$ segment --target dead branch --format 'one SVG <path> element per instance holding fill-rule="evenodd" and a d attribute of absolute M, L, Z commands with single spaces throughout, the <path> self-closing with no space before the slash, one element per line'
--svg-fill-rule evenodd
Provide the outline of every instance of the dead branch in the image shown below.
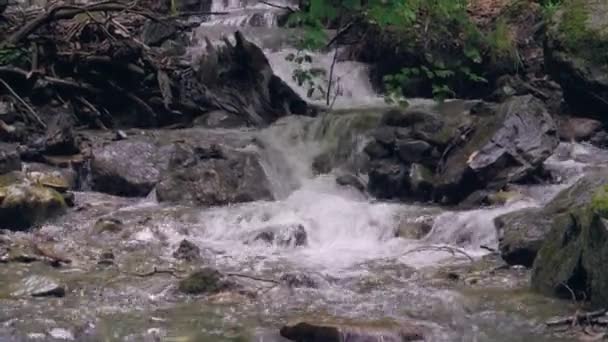
<path fill-rule="evenodd" d="M 586 323 L 592 324 L 594 319 L 601 317 L 606 315 L 607 309 L 599 309 L 599 310 L 588 312 L 576 313 L 575 315 L 564 317 L 556 317 L 549 320 L 544 323 L 548 326 L 573 325 Z"/>
<path fill-rule="evenodd" d="M 0 77 L 0 82 L 18 101 L 23 104 L 23 105 L 27 110 L 36 123 L 42 127 L 45 130 L 47 126 L 37 114 L 35 110 L 22 98 L 17 94 L 9 84 L 2 79 Z"/>
<path fill-rule="evenodd" d="M 474 259 L 469 254 L 462 250 L 458 248 L 447 246 L 421 246 L 403 253 L 401 256 L 404 256 L 409 254 L 422 252 L 427 251 L 436 251 L 447 252 L 453 255 L 459 254 L 464 256 L 470 260 L 472 262 L 474 262 Z"/>
<path fill-rule="evenodd" d="M 291 13 L 295 13 L 296 11 L 296 10 L 288 6 L 283 6 L 271 3 L 267 1 L 262 0 L 258 1 L 261 3 L 269 6 L 272 7 L 289 11 Z"/>
<path fill-rule="evenodd" d="M 88 92 L 95 93 L 100 93 L 103 91 L 91 85 L 86 83 L 63 79 L 56 77 L 45 76 L 41 75 L 37 75 L 37 79 L 43 81 L 47 82 L 52 85 L 62 87 L 74 89 L 84 90 Z M 0 74 L 11 74 L 15 76 L 19 76 L 28 79 L 31 74 L 24 70 L 16 67 L 0 66 Z"/>
<path fill-rule="evenodd" d="M 244 278 L 252 280 L 264 282 L 271 283 L 278 285 L 282 284 L 280 282 L 273 279 L 261 278 L 244 274 L 236 273 L 226 273 L 226 276 L 230 276 Z"/>

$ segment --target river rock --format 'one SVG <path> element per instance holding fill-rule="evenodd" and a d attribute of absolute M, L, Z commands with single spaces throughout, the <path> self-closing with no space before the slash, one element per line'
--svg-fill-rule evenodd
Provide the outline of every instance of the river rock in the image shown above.
<path fill-rule="evenodd" d="M 0 175 L 12 171 L 16 171 L 21 170 L 22 165 L 20 156 L 17 150 L 17 145 L 5 143 L 0 142 Z"/>
<path fill-rule="evenodd" d="M 280 281 L 286 285 L 291 288 L 318 288 L 319 284 L 313 277 L 305 273 L 288 273 L 281 276 Z"/>
<path fill-rule="evenodd" d="M 159 46 L 165 41 L 178 34 L 178 28 L 173 23 L 166 21 L 162 22 L 158 21 L 149 20 L 144 23 L 142 35 L 143 43 L 149 46 Z"/>
<path fill-rule="evenodd" d="M 194 261 L 199 260 L 201 256 L 199 247 L 193 243 L 185 239 L 180 242 L 180 243 L 177 249 L 174 251 L 173 256 L 174 258 L 187 261 Z"/>
<path fill-rule="evenodd" d="M 465 143 L 449 152 L 437 176 L 436 197 L 450 202 L 462 200 L 474 190 L 487 187 L 500 188 L 509 183 L 521 180 L 534 173 L 553 152 L 559 143 L 556 126 L 553 120 L 540 100 L 528 95 L 512 98 L 501 105 L 494 114 L 476 115 L 471 128 L 473 130 L 467 138 Z"/>
<path fill-rule="evenodd" d="M 19 184 L 4 187 L 0 187 L 0 228 L 15 229 L 20 230 L 29 228 L 34 225 L 56 216 L 64 212 L 66 208 L 66 204 L 63 196 L 53 189 L 37 185 Z"/>
<path fill-rule="evenodd" d="M 159 146 L 157 142 L 147 137 L 139 137 L 141 138 L 117 141 L 93 148 L 91 163 L 91 181 L 93 190 L 121 196 L 146 196 L 154 187 L 159 180 L 161 172 L 167 167 L 172 145 Z"/>
<path fill-rule="evenodd" d="M 23 296 L 42 297 L 64 297 L 66 293 L 65 287 L 50 277 L 34 275 L 27 278 L 20 283 L 19 289 L 12 293 L 13 296 L 19 297 Z"/>
<path fill-rule="evenodd" d="M 608 111 L 608 61 L 605 57 L 606 46 L 608 46 L 608 2 L 591 0 L 564 1 L 560 10 L 556 12 L 548 27 L 545 48 L 545 62 L 548 72 L 563 88 L 565 98 L 570 107 L 579 113 L 592 115 L 605 122 Z"/>
<path fill-rule="evenodd" d="M 551 229 L 534 263 L 531 282 L 533 288 L 543 293 L 560 297 L 566 299 L 571 299 L 573 295 L 579 300 L 590 300 L 592 304 L 598 307 L 605 307 L 608 303 L 608 274 L 605 270 L 605 266 L 608 261 L 608 226 L 605 220 L 601 217 L 589 206 L 572 208 L 554 218 Z"/>
<path fill-rule="evenodd" d="M 235 45 L 226 40 L 226 44 L 213 45 L 209 40 L 206 45 L 207 52 L 194 62 L 194 72 L 186 72 L 181 75 L 180 95 L 184 98 L 184 102 L 208 108 L 220 109 L 237 115 L 253 125 L 265 125 L 273 122 L 283 116 L 291 114 L 312 115 L 316 113 L 315 108 L 311 106 L 274 73 L 263 51 L 257 46 L 246 39 L 239 31 L 234 34 Z"/>
<path fill-rule="evenodd" d="M 364 183 L 360 178 L 353 174 L 347 173 L 349 174 L 343 174 L 337 177 L 336 178 L 336 183 L 341 186 L 348 186 L 353 188 L 361 192 L 365 191 L 365 187 Z"/>
<path fill-rule="evenodd" d="M 209 206 L 221 205 L 259 200 L 272 200 L 273 196 L 270 190 L 270 185 L 256 154 L 246 152 L 225 150 L 215 146 L 207 148 L 195 148 L 185 145 L 180 145 L 172 156 L 169 167 L 162 175 L 156 190 L 158 200 Z"/>
<path fill-rule="evenodd" d="M 259 242 L 282 247 L 292 247 L 305 246 L 307 243 L 307 234 L 303 225 L 299 224 L 286 224 L 282 225 L 276 225 L 260 229 L 260 231 L 255 233 L 255 236 L 247 241 L 247 243 Z"/>
<path fill-rule="evenodd" d="M 407 183 L 407 179 L 408 171 L 405 166 L 398 162 L 393 160 L 378 160 L 372 162 L 370 165 L 368 189 L 369 193 L 378 198 L 392 198 L 400 196 Z"/>
<path fill-rule="evenodd" d="M 495 220 L 501 255 L 506 262 L 512 265 L 523 265 L 528 267 L 532 266 L 537 254 L 553 225 L 553 219 L 559 214 L 567 211 L 571 208 L 575 208 L 589 204 L 596 190 L 608 183 L 608 172 L 597 172 L 585 176 L 570 187 L 562 191 L 543 208 L 528 208 L 499 216 Z"/>
<path fill-rule="evenodd" d="M 212 268 L 204 268 L 191 274 L 186 278 L 180 281 L 178 287 L 179 291 L 184 293 L 193 295 L 204 294 L 215 294 L 230 289 L 234 287 L 234 283 L 227 280 L 224 277 L 220 272 Z"/>
<path fill-rule="evenodd" d="M 292 341 L 301 342 L 317 341 L 330 342 L 392 342 L 415 341 L 420 341 L 424 340 L 424 333 L 418 326 L 410 325 L 383 327 L 377 327 L 361 325 L 322 323 L 316 323 L 300 322 L 300 323 L 285 326 L 280 329 L 280 335 Z"/>

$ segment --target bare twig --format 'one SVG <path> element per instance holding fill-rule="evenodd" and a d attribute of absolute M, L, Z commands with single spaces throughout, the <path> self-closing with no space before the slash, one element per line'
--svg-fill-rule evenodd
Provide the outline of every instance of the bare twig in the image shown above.
<path fill-rule="evenodd" d="M 278 285 L 282 284 L 278 281 L 273 279 L 262 278 L 239 273 L 226 273 L 226 276 L 230 276 L 244 278 L 253 280 L 258 281 L 276 284 Z"/>
<path fill-rule="evenodd" d="M 290 13 L 294 13 L 296 10 L 288 6 L 284 6 L 271 3 L 267 1 L 262 0 L 258 1 L 261 3 L 269 6 L 272 7 L 289 11 Z"/>
<path fill-rule="evenodd" d="M 404 256 L 409 254 L 422 252 L 427 251 L 438 251 L 451 253 L 453 255 L 459 254 L 464 256 L 470 260 L 472 262 L 474 262 L 474 259 L 468 254 L 462 250 L 458 248 L 447 246 L 421 246 L 403 253 L 401 256 Z"/>
<path fill-rule="evenodd" d="M 336 46 L 335 50 L 330 69 L 329 79 L 328 88 L 326 94 L 326 105 L 329 106 L 330 104 L 331 91 L 335 66 L 337 59 L 338 52 L 338 48 Z"/>
<path fill-rule="evenodd" d="M 22 98 L 17 94 L 9 84 L 2 79 L 0 77 L 0 82 L 19 102 L 23 104 L 35 121 L 44 129 L 47 127 L 46 125 L 31 106 Z"/>
<path fill-rule="evenodd" d="M 568 325 L 586 323 L 584 322 L 592 323 L 595 318 L 601 317 L 606 315 L 607 309 L 599 309 L 599 310 L 588 312 L 577 313 L 574 315 L 566 317 L 556 317 L 549 320 L 544 323 L 548 326 Z"/>

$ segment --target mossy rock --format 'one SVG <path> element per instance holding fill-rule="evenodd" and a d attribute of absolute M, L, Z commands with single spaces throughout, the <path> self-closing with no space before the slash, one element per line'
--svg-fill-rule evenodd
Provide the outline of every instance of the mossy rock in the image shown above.
<path fill-rule="evenodd" d="M 231 288 L 233 284 L 225 280 L 220 272 L 212 268 L 204 268 L 191 274 L 186 278 L 180 281 L 178 287 L 179 291 L 188 294 L 214 294 Z"/>
<path fill-rule="evenodd" d="M 53 189 L 36 185 L 25 185 L 21 184 L 4 187 L 2 191 L 3 197 L 0 207 L 0 227 L 10 229 L 20 230 L 29 228 L 34 225 L 42 222 L 64 212 L 67 206 L 62 195 Z"/>
<path fill-rule="evenodd" d="M 606 122 L 606 118 L 604 113 L 608 112 L 608 2 L 595 0 L 565 0 L 548 25 L 545 49 L 545 60 L 548 72 L 562 87 L 566 101 L 574 111 L 582 115 L 593 116 Z"/>
<path fill-rule="evenodd" d="M 552 229 L 541 249 L 534 264 L 531 281 L 533 288 L 545 294 L 557 296 L 566 299 L 575 298 L 589 300 L 593 306 L 604 307 L 608 304 L 608 275 L 605 271 L 605 266 L 608 261 L 608 228 L 605 220 L 595 213 L 590 205 L 569 210 L 553 219 Z"/>
<path fill-rule="evenodd" d="M 31 172 L 27 174 L 28 180 L 33 183 L 39 185 L 51 188 L 59 192 L 65 192 L 70 189 L 73 185 L 71 181 L 67 179 L 64 175 L 59 172 Z"/>
<path fill-rule="evenodd" d="M 608 186 L 603 186 L 596 192 L 592 200 L 591 206 L 595 213 L 599 215 L 604 218 L 608 218 Z"/>

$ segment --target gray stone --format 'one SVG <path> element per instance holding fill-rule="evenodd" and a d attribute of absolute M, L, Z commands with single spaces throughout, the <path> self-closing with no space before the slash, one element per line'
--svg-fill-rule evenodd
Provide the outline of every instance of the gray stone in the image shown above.
<path fill-rule="evenodd" d="M 397 149 L 399 158 L 403 161 L 407 163 L 416 163 L 421 161 L 430 157 L 433 147 L 428 143 L 424 141 L 420 140 L 409 140 L 405 141 L 399 141 L 397 144 Z"/>
<path fill-rule="evenodd" d="M 269 245 L 273 245 L 283 247 L 298 247 L 307 245 L 307 234 L 305 228 L 300 224 L 287 224 L 283 225 L 277 225 L 263 228 L 256 232 L 253 238 L 246 241 L 246 243 L 262 242 Z"/>
<path fill-rule="evenodd" d="M 11 294 L 17 297 L 27 296 L 38 297 L 64 297 L 66 293 L 65 287 L 53 279 L 45 276 L 34 275 L 23 280 L 19 285 L 19 288 Z"/>
<path fill-rule="evenodd" d="M 585 176 L 570 187 L 562 191 L 543 208 L 529 208 L 499 216 L 495 220 L 499 242 L 499 248 L 503 259 L 509 264 L 516 265 L 532 266 L 538 252 L 552 227 L 554 218 L 559 214 L 580 206 L 587 205 L 591 200 L 596 190 L 608 183 L 608 172 L 597 172 Z"/>

